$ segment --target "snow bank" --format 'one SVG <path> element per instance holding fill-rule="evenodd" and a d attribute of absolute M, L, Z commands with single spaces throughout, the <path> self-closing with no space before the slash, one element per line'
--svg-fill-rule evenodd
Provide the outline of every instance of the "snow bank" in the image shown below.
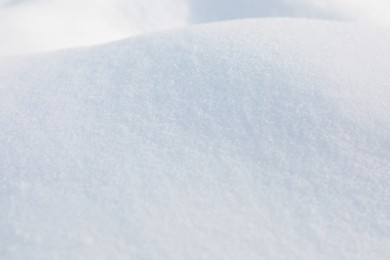
<path fill-rule="evenodd" d="M 211 1 L 207 0 L 189 0 L 189 16 L 190 14 L 189 21 L 195 23 L 200 23 L 252 17 L 299 17 L 327 19 L 351 19 L 352 14 L 352 10 L 344 9 L 344 4 L 339 0 L 335 0 L 336 5 L 331 5 L 332 1 L 327 1 L 324 5 L 324 1 L 310 0 L 226 0 L 215 0 Z"/>
<path fill-rule="evenodd" d="M 101 46 L 18 58 L 0 59 L 0 258 L 5 259 L 326 259 L 388 259 L 390 255 L 390 135 L 390 73 L 390 33 L 341 23 L 282 19 L 240 21 L 193 27 L 185 30 L 135 38 Z"/>
<path fill-rule="evenodd" d="M 138 34 L 146 33 L 184 26 L 196 23 L 253 17 L 299 17 L 368 22 L 383 25 L 390 25 L 390 19 L 388 13 L 390 2 L 386 0 L 244 0 L 65 0 L 0 0 L 0 55 L 27 53 L 79 46 L 83 46 L 115 40 Z"/>

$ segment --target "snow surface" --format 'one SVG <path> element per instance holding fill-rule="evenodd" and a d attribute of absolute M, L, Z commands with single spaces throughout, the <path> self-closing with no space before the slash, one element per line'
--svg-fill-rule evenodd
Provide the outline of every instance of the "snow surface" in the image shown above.
<path fill-rule="evenodd" d="M 390 1 L 386 0 L 247 0 L 65 0 L 0 0 L 0 55 L 37 52 L 77 46 L 85 46 L 125 38 L 129 36 L 185 26 L 190 24 L 250 17 L 300 17 L 339 20 L 357 21 L 390 26 Z"/>
<path fill-rule="evenodd" d="M 176 31 L 133 38 L 100 46 L 29 56 L 0 58 L 0 259 L 384 259 L 390 258 L 390 72 L 390 31 L 346 23 L 291 19 L 255 19 L 198 26 Z"/>

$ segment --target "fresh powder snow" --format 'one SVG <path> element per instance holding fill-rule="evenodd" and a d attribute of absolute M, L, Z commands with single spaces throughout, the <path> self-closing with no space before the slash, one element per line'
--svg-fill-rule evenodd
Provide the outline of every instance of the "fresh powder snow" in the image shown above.
<path fill-rule="evenodd" d="M 0 58 L 0 259 L 216 259 L 390 259 L 390 31 L 386 29 L 347 23 L 310 20 L 269 18 L 265 19 L 242 20 L 189 27 L 184 29 L 141 36 L 103 45 L 33 55 Z"/>

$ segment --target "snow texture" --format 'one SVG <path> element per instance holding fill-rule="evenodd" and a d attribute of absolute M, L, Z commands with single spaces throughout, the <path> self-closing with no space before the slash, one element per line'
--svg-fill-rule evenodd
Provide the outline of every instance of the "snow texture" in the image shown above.
<path fill-rule="evenodd" d="M 390 72 L 390 34 L 388 30 L 336 22 L 271 18 L 218 23 L 134 38 L 99 46 L 28 56 L 0 58 L 0 259 L 227 259 L 389 259 L 390 255 Z"/>

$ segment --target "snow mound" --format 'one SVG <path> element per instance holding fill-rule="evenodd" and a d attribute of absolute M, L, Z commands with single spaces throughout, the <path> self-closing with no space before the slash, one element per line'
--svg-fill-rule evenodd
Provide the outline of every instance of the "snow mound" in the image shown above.
<path fill-rule="evenodd" d="M 183 30 L 134 38 L 105 45 L 32 56 L 0 59 L 0 258 L 5 259 L 366 259 L 388 259 L 390 255 L 390 115 L 390 48 L 390 32 L 340 23 L 286 19 L 261 19 L 203 25 Z"/>
<path fill-rule="evenodd" d="M 116 40 L 134 35 L 153 32 L 185 26 L 190 24 L 253 17 L 302 17 L 320 19 L 342 20 L 368 22 L 383 25 L 390 25 L 390 17 L 388 13 L 390 2 L 386 0 L 244 0 L 65 0 L 0 0 L 0 55 L 4 55 L 39 52 L 64 48 L 83 46 Z"/>

